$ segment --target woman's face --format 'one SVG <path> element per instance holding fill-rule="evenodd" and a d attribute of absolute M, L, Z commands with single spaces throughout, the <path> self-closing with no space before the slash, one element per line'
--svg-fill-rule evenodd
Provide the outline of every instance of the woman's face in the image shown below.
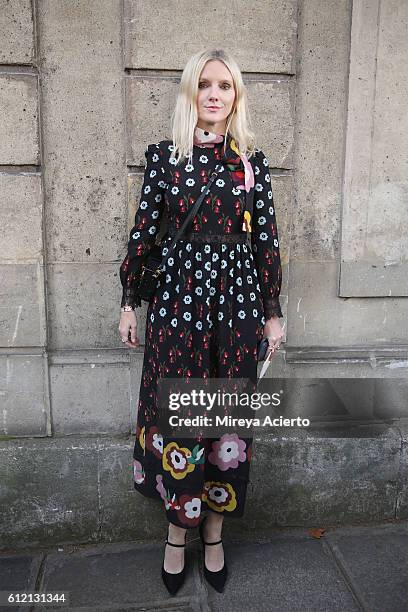
<path fill-rule="evenodd" d="M 235 98 L 235 90 L 231 73 L 222 61 L 218 60 L 211 60 L 206 63 L 201 73 L 198 85 L 197 102 L 198 119 L 197 126 L 217 133 L 225 133 L 227 118 L 232 109 Z"/>

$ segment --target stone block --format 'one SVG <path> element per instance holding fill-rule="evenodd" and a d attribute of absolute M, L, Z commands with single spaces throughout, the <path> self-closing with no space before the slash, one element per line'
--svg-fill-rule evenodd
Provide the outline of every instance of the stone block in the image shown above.
<path fill-rule="evenodd" d="M 2 43 L 0 51 L 0 64 L 32 64 L 35 58 L 34 41 L 33 12 L 30 0 L 7 0 L 7 2 L 3 2 L 0 13 L 0 30 L 2 34 Z"/>
<path fill-rule="evenodd" d="M 55 2 L 48 0 L 37 4 L 39 31 L 39 53 L 42 69 L 42 122 L 45 175 L 44 180 L 46 206 L 45 215 L 48 262 L 71 262 L 88 264 L 117 261 L 122 254 L 126 225 L 126 173 L 124 152 L 123 99 L 122 91 L 123 69 L 121 46 L 121 2 L 98 2 L 94 0 L 85 3 Z"/>
<path fill-rule="evenodd" d="M 21 263 L 31 263 L 42 262 L 43 255 L 42 232 L 42 205 L 41 178 L 39 174 L 1 174 L 0 179 L 0 188 L 2 196 L 2 205 L 0 211 L 0 222 L 3 230 L 0 236 L 0 259 L 2 263 L 8 262 L 13 263 L 17 260 Z"/>
<path fill-rule="evenodd" d="M 295 53 L 297 18 L 297 0 L 280 1 L 271 3 L 263 1 L 251 5 L 240 2 L 232 12 L 227 4 L 219 3 L 212 5 L 210 13 L 207 5 L 198 3 L 193 6 L 186 0 L 179 0 L 176 11 L 172 4 L 161 4 L 159 20 L 154 10 L 147 10 L 146 4 L 141 0 L 125 0 L 124 24 L 125 56 L 126 67 L 135 69 L 182 70 L 188 58 L 199 50 L 209 47 L 226 48 L 226 37 L 228 41 L 227 50 L 232 52 L 242 71 L 261 72 L 276 72 L 293 73 L 295 69 Z M 176 45 L 169 35 L 168 23 L 178 36 Z M 154 32 L 154 41 L 152 44 L 152 32 Z M 207 36 L 211 28 L 211 37 Z M 233 34 L 233 39 L 227 36 Z"/>
<path fill-rule="evenodd" d="M 0 378 L 2 419 L 0 427 L 1 434 L 7 436 L 48 436 L 51 430 L 48 388 L 48 372 L 46 356 L 41 354 L 21 355 L 15 354 L 0 354 Z"/>
<path fill-rule="evenodd" d="M 36 165 L 40 163 L 37 97 L 38 99 L 38 81 L 36 75 L 18 73 L 14 74 L 1 73 L 0 78 L 0 107 L 2 111 L 2 120 L 0 124 L 0 165 L 27 165 L 32 164 Z"/>
<path fill-rule="evenodd" d="M 11 264 L 0 265 L 0 314 L 2 321 L 0 328 L 0 346 L 7 347 L 37 347 L 44 346 L 46 341 L 44 292 L 44 268 L 38 264 Z"/>

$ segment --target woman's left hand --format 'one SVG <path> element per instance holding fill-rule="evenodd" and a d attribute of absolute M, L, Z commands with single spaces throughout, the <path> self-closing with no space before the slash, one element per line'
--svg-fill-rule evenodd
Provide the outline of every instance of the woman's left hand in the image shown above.
<path fill-rule="evenodd" d="M 264 330 L 263 337 L 268 337 L 269 345 L 265 359 L 269 359 L 275 351 L 279 349 L 282 339 L 284 335 L 284 330 L 280 323 L 280 317 L 274 316 L 267 320 L 264 326 Z"/>

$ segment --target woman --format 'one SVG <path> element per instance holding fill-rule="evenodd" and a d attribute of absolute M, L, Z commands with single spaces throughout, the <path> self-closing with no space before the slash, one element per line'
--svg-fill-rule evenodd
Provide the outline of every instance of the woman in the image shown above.
<path fill-rule="evenodd" d="M 119 332 L 124 344 L 132 348 L 139 346 L 134 308 L 141 305 L 134 296 L 134 284 L 143 259 L 154 244 L 163 212 L 167 215 L 169 232 L 162 242 L 163 256 L 187 214 L 205 187 L 218 162 L 222 167 L 193 220 L 167 260 L 154 297 L 148 304 L 143 369 L 140 389 L 134 453 L 134 488 L 144 495 L 161 501 L 169 523 L 161 577 L 171 594 L 175 594 L 184 580 L 184 553 L 186 530 L 200 525 L 200 535 L 205 547 L 204 572 L 207 580 L 221 593 L 227 576 L 221 537 L 224 516 L 239 517 L 243 515 L 253 439 L 241 439 L 235 434 L 225 434 L 217 438 L 173 439 L 161 434 L 157 426 L 157 377 L 235 378 L 246 377 L 257 380 L 257 343 L 267 336 L 271 352 L 279 348 L 283 333 L 279 318 L 283 316 L 280 307 L 281 269 L 278 239 L 268 161 L 262 151 L 255 149 L 253 134 L 249 127 L 246 91 L 239 68 L 231 56 L 220 50 L 200 52 L 190 58 L 182 74 L 179 93 L 172 119 L 173 139 L 148 145 L 141 200 L 130 235 L 127 254 L 120 269 L 123 292 Z M 248 204 L 253 193 L 252 217 Z M 206 509 L 205 521 L 199 522 Z"/>

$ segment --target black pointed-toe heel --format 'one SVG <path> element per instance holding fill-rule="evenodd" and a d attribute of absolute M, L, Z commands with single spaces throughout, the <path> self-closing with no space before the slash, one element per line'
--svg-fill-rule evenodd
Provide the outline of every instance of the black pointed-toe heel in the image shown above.
<path fill-rule="evenodd" d="M 185 560 L 184 562 L 184 566 L 181 572 L 175 573 L 171 573 L 167 572 L 164 568 L 164 560 L 163 558 L 162 571 L 162 578 L 165 585 L 167 589 L 171 595 L 175 595 L 182 585 L 183 585 L 185 577 L 186 569 Z M 174 544 L 168 541 L 168 537 L 164 543 L 175 547 L 186 547 L 186 542 L 183 544 Z"/>
<path fill-rule="evenodd" d="M 218 571 L 211 571 L 206 567 L 205 562 L 205 545 L 215 545 L 223 542 L 219 539 L 218 541 L 209 543 L 204 541 L 203 528 L 204 521 L 207 517 L 206 516 L 200 524 L 199 529 L 200 538 L 203 546 L 204 562 L 204 575 L 206 579 L 213 588 L 222 594 L 228 573 L 227 567 L 225 559 L 225 552 L 224 555 L 224 564 L 222 568 Z"/>

